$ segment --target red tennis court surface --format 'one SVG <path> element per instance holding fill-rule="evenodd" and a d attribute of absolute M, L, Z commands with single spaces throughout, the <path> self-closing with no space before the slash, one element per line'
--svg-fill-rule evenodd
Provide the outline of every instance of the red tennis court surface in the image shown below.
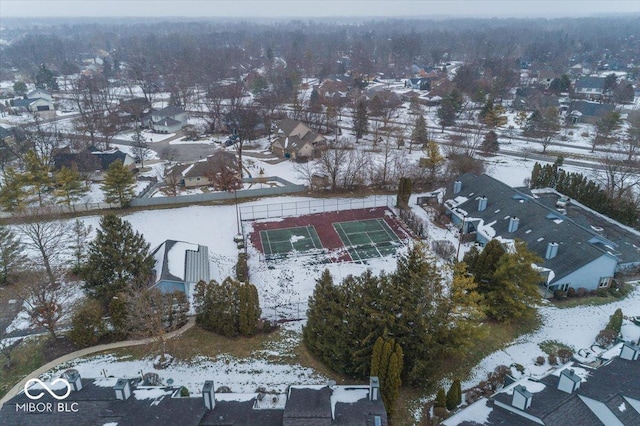
<path fill-rule="evenodd" d="M 264 254 L 259 231 L 306 226 L 314 226 L 323 247 L 332 252 L 340 253 L 334 261 L 352 261 L 351 257 L 347 251 L 340 237 L 333 226 L 334 223 L 370 219 L 383 219 L 400 240 L 404 240 L 410 237 L 410 232 L 403 227 L 389 208 L 385 207 L 348 210 L 334 212 L 328 212 L 302 216 L 281 218 L 277 221 L 270 220 L 253 222 L 253 230 L 248 237 L 253 246 Z"/>

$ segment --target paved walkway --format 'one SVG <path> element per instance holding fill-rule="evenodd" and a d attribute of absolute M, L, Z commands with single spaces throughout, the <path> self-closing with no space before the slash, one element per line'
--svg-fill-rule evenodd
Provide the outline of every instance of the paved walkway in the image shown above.
<path fill-rule="evenodd" d="M 65 362 L 99 352 L 125 347 L 142 345 L 155 342 L 154 338 L 144 338 L 146 339 L 136 340 L 124 341 L 101 345 L 86 348 L 67 354 L 52 361 L 44 365 L 27 375 L 8 392 L 0 401 L 0 409 L 6 401 L 12 398 L 23 390 L 25 384 L 29 379 L 38 377 L 45 372 Z M 195 325 L 195 316 L 192 316 L 182 328 L 166 334 L 164 339 L 170 339 L 180 335 Z"/>

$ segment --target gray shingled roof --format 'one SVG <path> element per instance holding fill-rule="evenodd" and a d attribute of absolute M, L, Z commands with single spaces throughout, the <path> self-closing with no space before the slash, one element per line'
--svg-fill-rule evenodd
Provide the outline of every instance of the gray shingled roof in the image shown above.
<path fill-rule="evenodd" d="M 465 174 L 458 179 L 463 183 L 461 193 L 448 195 L 449 199 L 460 195 L 468 198 L 468 200 L 456 206 L 467 213 L 467 220 L 473 222 L 482 219 L 485 225 L 490 224 L 497 236 L 510 239 L 518 239 L 526 242 L 529 250 L 535 253 L 544 260 L 542 266 L 551 269 L 556 274 L 550 285 L 581 267 L 605 255 L 609 256 L 603 247 L 589 242 L 597 233 L 580 226 L 554 209 L 546 206 L 530 196 L 486 175 L 477 176 L 470 174 Z M 549 242 L 559 243 L 558 255 L 552 259 L 544 259 Z M 507 232 L 510 217 L 518 217 L 520 222 L 517 230 L 511 233 Z M 476 198 L 485 195 L 488 200 L 487 208 L 483 211 L 478 211 L 478 202 Z"/>
<path fill-rule="evenodd" d="M 584 77 L 577 79 L 575 84 L 576 90 L 588 88 L 593 88 L 602 90 L 604 88 L 604 84 L 605 78 L 601 77 Z"/>
<path fill-rule="evenodd" d="M 208 250 L 207 246 L 198 245 L 198 251 L 187 250 L 185 253 L 185 264 L 184 279 L 172 275 L 169 270 L 168 259 L 169 253 L 172 249 L 179 241 L 171 240 L 167 240 L 152 251 L 151 256 L 156 258 L 156 253 L 162 252 L 162 269 L 159 274 L 157 270 L 156 282 L 163 280 L 182 282 L 197 282 L 202 279 L 206 282 L 210 281 Z"/>
<path fill-rule="evenodd" d="M 614 111 L 615 110 L 615 106 L 611 104 L 601 104 L 596 102 L 592 102 L 581 100 L 575 100 L 570 103 L 568 110 L 570 114 L 576 111 L 580 113 L 581 115 L 589 117 L 602 117 Z"/>

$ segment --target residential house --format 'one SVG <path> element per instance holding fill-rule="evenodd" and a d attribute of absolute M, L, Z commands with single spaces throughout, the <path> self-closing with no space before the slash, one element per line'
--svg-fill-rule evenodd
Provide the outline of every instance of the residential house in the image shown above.
<path fill-rule="evenodd" d="M 601 99 L 604 92 L 604 87 L 605 77 L 581 77 L 576 80 L 575 85 L 575 92 L 576 96 L 585 98 L 590 99 Z"/>
<path fill-rule="evenodd" d="M 180 130 L 187 122 L 187 112 L 182 108 L 173 106 L 169 106 L 159 110 L 153 110 L 141 118 L 142 126 L 147 127 L 152 130 L 159 133 L 174 133 Z"/>
<path fill-rule="evenodd" d="M 179 424 L 183 426 L 300 426 L 304 425 L 333 426 L 388 426 L 388 420 L 381 396 L 377 377 L 372 377 L 369 386 L 347 385 L 291 385 L 286 393 L 223 393 L 216 391 L 214 381 L 205 380 L 200 392 L 191 397 L 180 397 L 181 386 L 170 384 L 163 386 L 152 386 L 140 378 L 111 378 L 83 379 L 77 370 L 67 370 L 61 375 L 68 383 L 69 396 L 63 402 L 67 410 L 57 409 L 59 401 L 48 392 L 42 392 L 42 385 L 36 384 L 29 388 L 31 393 L 41 393 L 42 397 L 37 401 L 40 407 L 57 407 L 51 410 L 39 410 L 33 406 L 34 402 L 23 392 L 8 400 L 0 410 L 0 423 L 5 426 L 13 426 L 29 424 L 66 425 L 72 424 L 85 425 L 160 425 Z"/>
<path fill-rule="evenodd" d="M 299 121 L 289 119 L 285 119 L 277 123 L 277 128 L 274 134 L 275 138 L 271 144 L 271 151 L 275 154 L 281 157 L 295 159 L 314 157 L 319 149 L 325 145 L 326 139 L 321 135 L 310 130 L 306 125 Z"/>
<path fill-rule="evenodd" d="M 241 187 L 241 178 L 238 172 L 238 165 L 237 158 L 234 154 L 220 150 L 205 159 L 189 164 L 183 164 L 174 166 L 168 173 L 174 176 L 172 179 L 187 188 L 192 188 L 203 186 L 213 185 L 215 190 L 225 191 Z"/>
<path fill-rule="evenodd" d="M 415 90 L 426 91 L 430 90 L 431 86 L 431 78 L 412 78 L 405 80 L 405 85 L 404 83 L 405 88 L 410 88 Z"/>
<path fill-rule="evenodd" d="M 72 168 L 76 169 L 89 180 L 96 182 L 104 181 L 104 174 L 112 163 L 118 160 L 126 167 L 132 171 L 136 166 L 135 159 L 127 153 L 120 151 L 117 147 L 104 151 L 99 150 L 94 147 L 90 147 L 82 152 L 72 152 L 67 148 L 62 149 L 54 154 L 54 169 L 58 170 L 63 167 Z"/>
<path fill-rule="evenodd" d="M 583 100 L 575 100 L 570 102 L 567 112 L 567 116 L 573 124 L 580 123 L 586 123 L 595 124 L 600 119 L 614 111 L 615 111 L 615 106 L 611 104 L 601 104 L 601 103 Z"/>
<path fill-rule="evenodd" d="M 515 189 L 487 175 L 464 174 L 454 184 L 453 193 L 446 197 L 445 205 L 452 221 L 482 246 L 492 239 L 499 239 L 507 248 L 517 239 L 525 242 L 529 250 L 538 255 L 543 260 L 537 267 L 541 275 L 541 283 L 546 289 L 546 295 L 551 296 L 553 291 L 583 288 L 591 290 L 608 287 L 615 273 L 619 271 L 635 268 L 640 265 L 640 233 L 579 205 L 574 201 L 561 200 L 557 192 L 537 190 L 533 193 L 527 189 Z"/>
<path fill-rule="evenodd" d="M 166 240 L 151 252 L 151 255 L 154 259 L 154 279 L 151 285 L 165 293 L 169 293 L 177 291 L 181 291 L 187 295 L 189 299 L 194 295 L 196 284 L 202 280 L 209 284 L 210 278 L 210 266 L 207 246 L 172 240 Z"/>
<path fill-rule="evenodd" d="M 120 112 L 124 113 L 134 121 L 140 120 L 142 116 L 150 111 L 151 105 L 147 99 L 143 97 L 136 98 L 128 99 L 124 100 L 120 100 L 118 108 Z"/>
<path fill-rule="evenodd" d="M 42 89 L 38 89 L 28 93 L 23 99 L 15 99 L 10 101 L 10 105 L 14 112 L 37 112 L 54 110 L 53 96 L 48 92 Z"/>
<path fill-rule="evenodd" d="M 483 398 L 468 406 L 442 422 L 443 426 L 512 425 L 544 425 L 548 426 L 585 425 L 629 426 L 640 424 L 640 360 L 638 360 L 639 347 L 632 343 L 620 344 L 620 354 L 596 368 L 574 363 L 559 368 L 538 379 L 528 378 L 521 379 L 503 388 L 489 398 Z"/>

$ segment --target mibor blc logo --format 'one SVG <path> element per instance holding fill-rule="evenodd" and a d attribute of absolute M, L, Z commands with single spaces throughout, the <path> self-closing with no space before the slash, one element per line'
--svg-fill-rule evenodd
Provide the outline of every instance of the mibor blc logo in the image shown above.
<path fill-rule="evenodd" d="M 32 394 L 30 388 L 31 384 L 37 383 L 45 390 L 50 394 L 50 396 L 57 400 L 62 400 L 67 398 L 70 394 L 72 389 L 70 383 L 66 380 L 62 378 L 56 379 L 50 383 L 51 387 L 59 383 L 64 383 L 66 387 L 66 391 L 63 395 L 59 395 L 52 389 L 43 382 L 36 378 L 32 378 L 25 383 L 24 390 L 25 394 L 28 398 L 33 400 L 37 400 L 44 396 L 45 392 L 41 391 L 36 394 Z"/>
<path fill-rule="evenodd" d="M 66 380 L 62 378 L 58 378 L 47 384 L 36 378 L 32 378 L 25 383 L 24 390 L 25 395 L 31 400 L 35 401 L 40 399 L 47 393 L 53 398 L 58 401 L 57 403 L 49 402 L 36 402 L 16 403 L 16 412 L 35 413 L 41 414 L 44 413 L 74 413 L 78 412 L 78 402 L 60 402 L 65 399 L 71 394 L 72 388 L 71 384 Z M 54 389 L 58 383 L 64 384 L 64 388 L 58 389 Z M 40 386 L 33 390 L 32 385 L 36 383 Z M 60 392 L 64 390 L 64 394 Z"/>

